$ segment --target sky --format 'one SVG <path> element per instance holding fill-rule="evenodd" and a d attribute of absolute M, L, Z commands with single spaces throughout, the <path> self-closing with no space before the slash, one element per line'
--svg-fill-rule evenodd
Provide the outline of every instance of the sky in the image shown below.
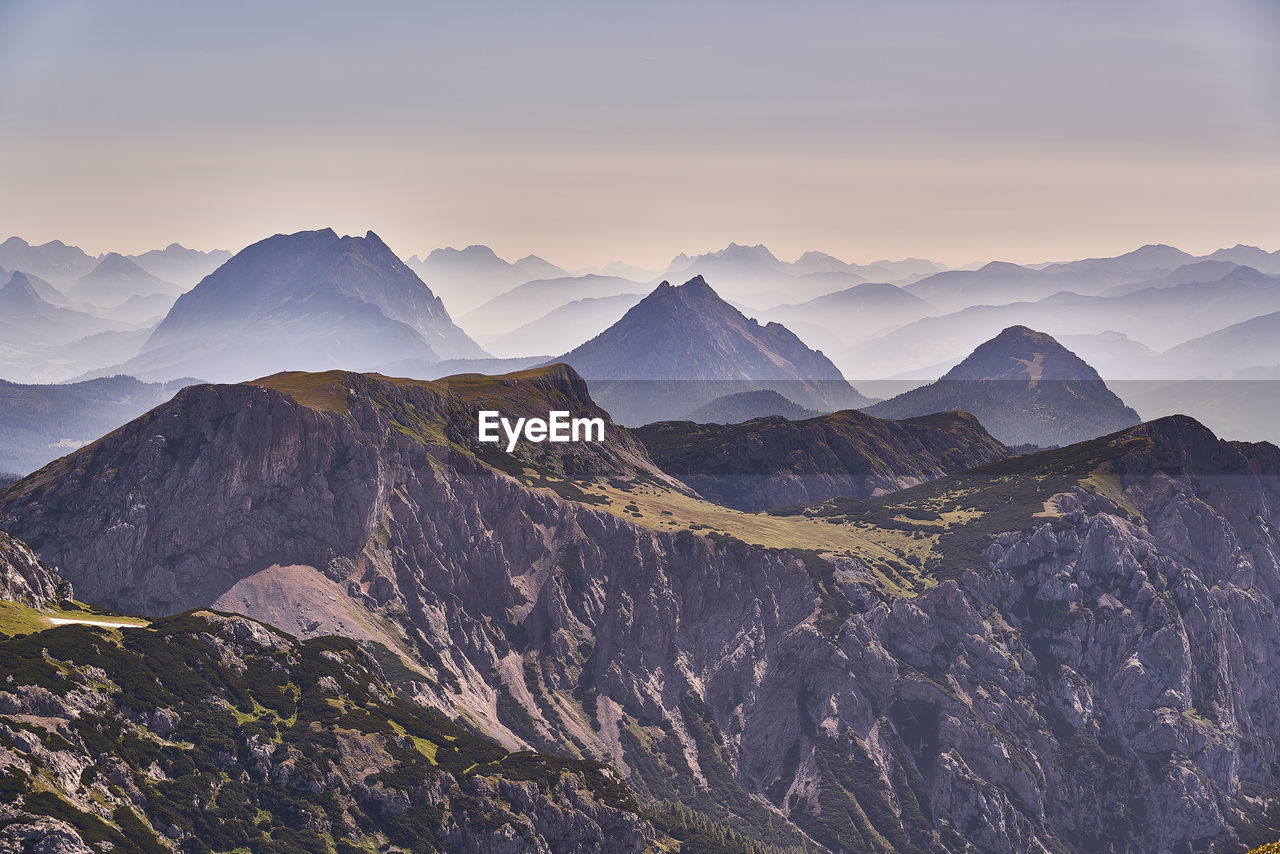
<path fill-rule="evenodd" d="M 0 239 L 14 233 L 34 243 L 57 238 L 96 252 L 139 252 L 169 244 L 235 250 L 273 233 L 330 227 L 341 233 L 377 232 L 402 256 L 482 242 L 511 260 L 532 252 L 569 269 L 622 261 L 660 269 L 675 255 L 763 242 L 786 261 L 814 248 L 857 262 L 913 255 L 955 264 L 997 259 L 1026 263 L 1115 254 L 1155 241 L 1199 253 L 1241 242 L 1280 250 L 1280 5 L 1272 0 L 926 0 L 811 2 L 531 2 L 205 3 L 0 0 Z"/>

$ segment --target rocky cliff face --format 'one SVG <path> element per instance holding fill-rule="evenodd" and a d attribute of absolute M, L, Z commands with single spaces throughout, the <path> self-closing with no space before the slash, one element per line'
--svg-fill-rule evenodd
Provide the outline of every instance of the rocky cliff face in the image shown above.
<path fill-rule="evenodd" d="M 627 520 L 563 478 L 565 463 L 554 455 L 487 466 L 445 417 L 467 392 L 464 381 L 449 393 L 345 375 L 309 382 L 304 375 L 274 381 L 291 392 L 252 387 L 194 387 L 133 425 L 0 493 L 0 524 L 24 537 L 88 597 L 154 613 L 180 609 L 272 566 L 313 566 L 343 588 L 374 630 L 437 676 L 416 689 L 419 701 L 472 719 L 506 743 L 604 758 L 620 769 L 643 802 L 676 801 L 774 844 L 815 845 L 834 851 L 1171 851 L 1252 843 L 1275 803 L 1280 733 L 1280 541 L 1280 451 L 1222 442 L 1188 419 L 1169 419 L 1069 449 L 1005 460 L 870 501 L 835 501 L 792 512 L 853 537 L 879 535 L 931 580 L 919 596 L 890 598 L 864 582 L 866 567 L 848 554 L 780 550 Z M 641 449 L 626 448 L 614 458 L 580 458 L 572 464 L 603 479 L 657 479 Z M 476 381 L 485 390 L 546 408 L 520 380 Z M 671 483 L 674 513 L 693 502 Z M 548 387 L 576 394 L 560 377 Z"/>
<path fill-rule="evenodd" d="M 973 416 L 960 412 L 943 413 L 902 421 L 887 421 L 849 410 L 796 422 L 774 416 L 731 425 L 662 422 L 638 428 L 635 432 L 657 464 L 705 496 L 721 504 L 753 512 L 786 504 L 812 503 L 839 496 L 864 498 L 897 490 L 1002 458 L 1009 451 L 985 431 Z"/>
<path fill-rule="evenodd" d="M 43 565 L 25 543 L 0 530 L 0 601 L 13 602 L 36 608 L 43 608 L 56 604 L 59 600 L 72 598 L 72 589 L 70 584 Z"/>

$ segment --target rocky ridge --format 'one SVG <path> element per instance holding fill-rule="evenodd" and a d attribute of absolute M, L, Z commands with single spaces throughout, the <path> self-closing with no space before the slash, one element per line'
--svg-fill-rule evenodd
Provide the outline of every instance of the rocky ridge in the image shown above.
<path fill-rule="evenodd" d="M 848 410 L 794 422 L 775 415 L 731 425 L 661 422 L 636 429 L 635 433 L 658 465 L 712 501 L 742 510 L 756 511 L 787 504 L 812 503 L 839 496 L 865 498 L 894 491 L 1002 458 L 1009 451 L 990 436 L 973 416 L 956 411 L 900 421 L 881 420 L 856 411 Z"/>

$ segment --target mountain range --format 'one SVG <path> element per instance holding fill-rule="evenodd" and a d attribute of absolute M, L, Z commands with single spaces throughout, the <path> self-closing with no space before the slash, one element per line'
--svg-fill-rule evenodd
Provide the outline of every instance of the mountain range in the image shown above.
<path fill-rule="evenodd" d="M 247 385 L 191 386 L 143 417 L 0 492 L 0 523 L 70 581 L 78 596 L 157 617 L 196 608 L 144 631 L 70 626 L 4 642 L 5 661 L 22 663 L 0 698 L 2 720 L 39 712 L 41 732 L 5 724 L 6 786 L 28 818 L 52 817 L 77 833 L 245 840 L 260 832 L 305 847 L 409 831 L 443 848 L 500 831 L 562 841 L 566 822 L 597 848 L 681 847 L 651 816 L 679 816 L 681 833 L 699 827 L 775 849 L 895 852 L 1169 850 L 1256 845 L 1274 825 L 1280 751 L 1280 625 L 1272 602 L 1280 592 L 1280 450 L 1221 440 L 1187 417 L 1163 419 L 1055 450 L 1009 456 L 970 418 L 950 415 L 903 426 L 851 416 L 903 444 L 892 459 L 918 463 L 925 482 L 883 495 L 843 496 L 759 515 L 712 502 L 659 466 L 650 450 L 593 403 L 586 384 L 564 365 L 508 376 L 465 375 L 434 383 L 345 373 L 279 374 Z M 512 455 L 474 440 L 474 416 L 480 407 L 522 414 L 561 408 L 605 418 L 608 444 L 523 445 Z M 993 461 L 938 477 L 926 450 L 985 442 Z M 741 425 L 748 432 L 822 430 L 820 423 L 776 421 Z M 781 474 L 794 446 L 766 441 L 758 452 Z M 726 434 L 696 439 L 713 455 L 738 445 Z M 174 677 L 158 685 L 149 670 L 168 661 Z M 587 760 L 594 755 L 619 769 L 623 782 Z"/>

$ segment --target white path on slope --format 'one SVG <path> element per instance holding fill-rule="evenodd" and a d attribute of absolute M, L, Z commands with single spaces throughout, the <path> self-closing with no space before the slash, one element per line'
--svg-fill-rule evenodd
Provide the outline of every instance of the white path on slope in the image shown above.
<path fill-rule="evenodd" d="M 144 623 L 98 620 L 79 618 L 46 617 L 51 624 L 56 626 L 74 624 L 112 628 L 146 628 L 148 624 Z"/>

